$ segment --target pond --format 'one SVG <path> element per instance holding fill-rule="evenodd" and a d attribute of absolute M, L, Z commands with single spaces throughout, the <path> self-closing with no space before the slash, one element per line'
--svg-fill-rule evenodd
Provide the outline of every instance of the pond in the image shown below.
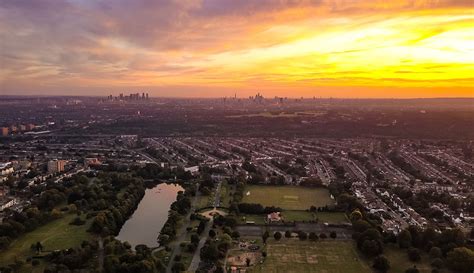
<path fill-rule="evenodd" d="M 170 184 L 162 183 L 151 189 L 146 189 L 145 194 L 132 216 L 125 222 L 116 238 L 122 241 L 127 241 L 134 247 L 139 244 L 144 244 L 150 247 L 158 247 L 157 238 L 163 226 L 167 220 L 170 206 L 176 200 L 178 192 L 183 190 L 182 186 L 175 184 Z"/>

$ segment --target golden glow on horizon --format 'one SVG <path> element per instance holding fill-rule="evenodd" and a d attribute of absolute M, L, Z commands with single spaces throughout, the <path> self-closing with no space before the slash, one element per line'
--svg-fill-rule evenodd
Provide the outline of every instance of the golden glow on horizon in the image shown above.
<path fill-rule="evenodd" d="M 23 75 L 15 74 L 15 70 L 7 68 L 0 72 L 6 82 L 21 82 L 26 86 L 36 84 L 45 88 L 59 85 L 120 88 L 128 86 L 154 88 L 178 87 L 197 88 L 201 94 L 187 94 L 191 96 L 207 96 L 205 88 L 222 88 L 226 90 L 247 90 L 251 93 L 258 89 L 275 95 L 297 96 L 302 95 L 331 96 L 331 90 L 347 90 L 334 96 L 351 97 L 398 97 L 396 89 L 406 89 L 398 95 L 402 97 L 417 96 L 465 96 L 474 97 L 473 87 L 474 55 L 474 17 L 472 9 L 450 7 L 424 10 L 400 11 L 387 9 L 371 13 L 330 12 L 327 6 L 311 8 L 290 8 L 272 13 L 269 19 L 262 19 L 262 13 L 246 18 L 216 18 L 194 33 L 190 30 L 176 35 L 190 37 L 196 43 L 163 49 L 136 45 L 133 41 L 118 37 L 103 37 L 95 48 L 88 48 L 86 52 L 92 56 L 102 56 L 103 62 L 90 62 L 86 59 L 76 70 L 69 73 L 60 72 L 62 64 L 31 64 Z M 235 20 L 231 34 L 216 38 L 212 32 L 219 23 L 225 28 L 233 24 L 228 20 Z M 108 27 L 113 28 L 114 22 L 106 22 Z M 207 37 L 214 39 L 212 43 L 206 41 Z M 353 87 L 354 93 L 345 92 Z"/>

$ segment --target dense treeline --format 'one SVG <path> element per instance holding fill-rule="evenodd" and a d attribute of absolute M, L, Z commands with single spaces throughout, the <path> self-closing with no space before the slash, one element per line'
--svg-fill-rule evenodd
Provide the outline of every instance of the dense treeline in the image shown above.
<path fill-rule="evenodd" d="M 130 169 L 134 172 L 135 176 L 142 177 L 143 179 L 164 180 L 174 179 L 176 178 L 182 180 L 188 180 L 192 178 L 191 172 L 185 171 L 183 167 L 178 167 L 172 170 L 169 168 L 165 168 L 155 164 L 147 164 L 143 167 L 135 166 Z"/>
<path fill-rule="evenodd" d="M 180 217 L 187 214 L 190 210 L 191 206 L 191 202 L 189 196 L 193 193 L 185 191 L 185 192 L 180 191 L 177 196 L 177 200 L 172 203 L 170 210 L 168 214 L 168 218 L 161 231 L 159 236 L 157 240 L 160 245 L 165 245 L 172 241 L 176 237 L 176 233 L 178 224 Z"/>
<path fill-rule="evenodd" d="M 124 223 L 135 210 L 143 196 L 145 192 L 145 188 L 143 182 L 135 178 L 134 183 L 129 184 L 123 189 L 126 191 L 122 194 L 117 193 L 117 198 L 105 209 L 101 211 L 95 216 L 93 221 L 89 230 L 97 234 L 108 235 L 117 235 Z"/>
<path fill-rule="evenodd" d="M 162 262 L 154 257 L 151 249 L 144 245 L 137 245 L 134 252 L 128 242 L 121 242 L 111 237 L 104 240 L 105 255 L 104 264 L 104 271 L 107 273 L 143 273 L 162 272 L 165 268 Z"/>
<path fill-rule="evenodd" d="M 264 207 L 260 204 L 254 203 L 239 203 L 238 205 L 238 209 L 240 213 L 249 214 L 269 214 L 269 213 L 282 211 L 282 209 L 278 207 L 270 206 L 272 207 Z"/>
<path fill-rule="evenodd" d="M 49 265 L 45 268 L 44 273 L 52 273 L 67 272 L 70 270 L 75 270 L 92 268 L 97 267 L 97 262 L 94 258 L 94 255 L 97 251 L 99 247 L 97 241 L 83 241 L 81 246 L 64 250 L 54 251 L 46 255 L 44 259 L 49 262 Z"/>

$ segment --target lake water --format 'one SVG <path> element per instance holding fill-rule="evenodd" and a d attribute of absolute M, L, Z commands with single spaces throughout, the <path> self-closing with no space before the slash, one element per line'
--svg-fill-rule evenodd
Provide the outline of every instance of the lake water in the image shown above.
<path fill-rule="evenodd" d="M 127 241 L 134 247 L 139 244 L 144 244 L 150 247 L 158 247 L 157 238 L 163 226 L 167 220 L 170 206 L 176 199 L 178 191 L 183 191 L 182 187 L 176 184 L 170 184 L 162 183 L 151 189 L 146 189 L 145 194 L 134 213 L 125 223 L 122 227 L 117 237 L 120 241 Z"/>

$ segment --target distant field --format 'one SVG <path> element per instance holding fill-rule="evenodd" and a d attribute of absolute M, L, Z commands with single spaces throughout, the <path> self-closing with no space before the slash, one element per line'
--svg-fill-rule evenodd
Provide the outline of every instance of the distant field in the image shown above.
<path fill-rule="evenodd" d="M 86 231 L 90 223 L 89 221 L 86 225 L 80 226 L 68 225 L 77 216 L 74 214 L 69 214 L 61 218 L 53 221 L 32 231 L 21 236 L 12 243 L 6 251 L 0 252 L 0 265 L 6 265 L 12 263 L 16 257 L 19 259 L 25 260 L 27 256 L 30 256 L 35 253 L 30 250 L 30 246 L 38 241 L 42 243 L 45 251 L 52 251 L 58 249 L 63 249 L 78 246 L 83 242 L 81 241 L 90 239 L 91 234 Z"/>
<path fill-rule="evenodd" d="M 266 249 L 268 255 L 264 263 L 253 268 L 248 272 L 255 273 L 286 273 L 290 272 L 299 273 L 313 272 L 336 273 L 370 273 L 372 271 L 365 261 L 360 259 L 352 241 L 321 241 L 317 242 L 301 241 L 293 239 L 283 239 L 278 242 L 270 240 Z"/>
<path fill-rule="evenodd" d="M 317 117 L 326 114 L 326 112 L 324 111 L 303 111 L 299 112 L 265 112 L 249 114 L 238 115 L 234 115 L 226 116 L 228 118 L 232 118 L 253 117 L 258 117 L 273 118 L 282 117 L 287 118 L 291 118 L 299 116 L 308 116 Z"/>
<path fill-rule="evenodd" d="M 243 202 L 246 203 L 259 203 L 265 206 L 275 206 L 290 210 L 304 210 L 309 209 L 312 205 L 318 207 L 334 204 L 334 200 L 330 198 L 329 190 L 322 188 L 310 188 L 295 186 L 271 186 L 249 185 L 245 188 Z"/>

